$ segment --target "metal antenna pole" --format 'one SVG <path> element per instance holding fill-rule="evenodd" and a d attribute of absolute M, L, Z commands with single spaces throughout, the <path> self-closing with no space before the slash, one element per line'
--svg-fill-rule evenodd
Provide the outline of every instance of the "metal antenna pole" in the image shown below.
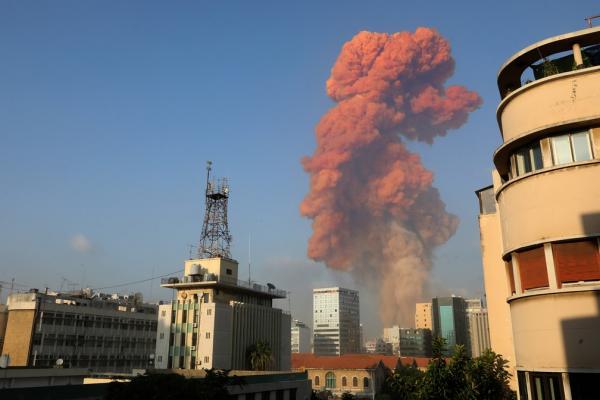
<path fill-rule="evenodd" d="M 248 268 L 249 278 L 248 282 L 250 286 L 251 283 L 251 235 L 249 232 L 248 239 Z"/>

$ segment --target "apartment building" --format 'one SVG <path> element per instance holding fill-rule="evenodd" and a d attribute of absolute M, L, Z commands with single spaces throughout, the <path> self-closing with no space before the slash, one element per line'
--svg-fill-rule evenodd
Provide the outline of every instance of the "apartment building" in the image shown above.
<path fill-rule="evenodd" d="M 313 341 L 314 353 L 320 355 L 336 355 L 361 352 L 361 336 L 359 302 L 359 295 L 358 291 L 337 287 L 319 288 L 313 290 L 313 327 L 314 337 Z"/>
<path fill-rule="evenodd" d="M 600 328 L 600 129 L 600 28 L 590 28 L 542 40 L 517 52 L 500 69 L 497 80 L 501 101 L 496 112 L 503 142 L 493 155 L 494 167 L 492 185 L 477 191 L 480 207 L 479 219 L 485 288 L 490 320 L 491 348 L 506 357 L 516 378 L 521 399 L 597 399 L 596 381 L 600 375 L 600 347 L 597 342 Z"/>
<path fill-rule="evenodd" d="M 10 367 L 51 367 L 57 365 L 74 368 L 85 368 L 100 372 L 129 372 L 136 368 L 146 368 L 152 365 L 154 352 L 157 321 L 157 306 L 143 303 L 140 295 L 131 296 L 107 295 L 86 290 L 69 293 L 41 293 L 33 289 L 28 293 L 16 293 L 9 296 L 7 301 L 8 315 L 2 355 L 8 357 Z"/>
<path fill-rule="evenodd" d="M 248 352 L 250 348 L 260 342 L 266 343 L 272 350 L 272 363 L 267 367 L 271 370 L 289 370 L 291 351 L 291 316 L 279 309 L 273 307 L 273 299 L 284 299 L 287 293 L 271 284 L 263 285 L 252 282 L 238 280 L 238 263 L 234 260 L 222 257 L 186 260 L 183 277 L 172 277 L 163 279 L 161 286 L 175 290 L 175 299 L 170 304 L 160 307 L 156 344 L 156 368 L 207 369 L 212 368 L 246 370 L 251 368 Z"/>

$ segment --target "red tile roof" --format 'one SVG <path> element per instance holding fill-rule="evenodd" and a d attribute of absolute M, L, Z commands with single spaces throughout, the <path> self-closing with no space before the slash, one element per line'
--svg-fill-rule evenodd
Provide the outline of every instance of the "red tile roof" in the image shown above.
<path fill-rule="evenodd" d="M 339 356 L 320 356 L 309 353 L 292 353 L 292 369 L 298 370 L 311 369 L 371 369 L 376 367 L 380 361 L 389 369 L 395 369 L 398 363 L 399 357 L 373 354 L 347 354 Z M 411 357 L 401 357 L 400 359 L 403 365 L 412 365 L 414 359 L 419 368 L 425 368 L 429 363 L 429 358 Z"/>

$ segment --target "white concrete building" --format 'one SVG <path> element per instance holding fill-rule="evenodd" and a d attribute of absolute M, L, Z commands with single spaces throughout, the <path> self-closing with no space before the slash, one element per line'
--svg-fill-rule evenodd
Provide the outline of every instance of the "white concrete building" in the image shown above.
<path fill-rule="evenodd" d="M 286 292 L 275 288 L 273 284 L 263 285 L 238 280 L 238 262 L 231 259 L 216 257 L 203 259 L 193 259 L 185 262 L 184 276 L 180 278 L 172 277 L 163 280 L 162 287 L 171 288 L 177 291 L 176 298 L 171 304 L 160 306 L 157 334 L 156 363 L 157 368 L 208 369 L 212 368 L 225 369 L 250 369 L 248 350 L 259 341 L 266 342 L 272 350 L 271 370 L 289 370 L 291 351 L 291 322 L 290 315 L 272 307 L 272 300 L 286 298 Z"/>
<path fill-rule="evenodd" d="M 306 353 L 311 352 L 311 336 L 312 338 L 311 329 L 307 325 L 297 319 L 292 322 L 291 333 L 291 349 L 292 353 Z"/>
<path fill-rule="evenodd" d="M 401 328 L 397 325 L 390 327 L 384 328 L 383 333 L 383 340 L 392 346 L 392 350 L 393 354 L 399 354 L 400 348 L 400 330 Z"/>
<path fill-rule="evenodd" d="M 360 327 L 359 296 L 358 291 L 336 287 L 330 288 L 319 288 L 313 290 L 313 326 L 314 336 L 313 345 L 315 354 L 322 355 L 337 355 L 349 353 L 359 353 L 361 349 Z"/>

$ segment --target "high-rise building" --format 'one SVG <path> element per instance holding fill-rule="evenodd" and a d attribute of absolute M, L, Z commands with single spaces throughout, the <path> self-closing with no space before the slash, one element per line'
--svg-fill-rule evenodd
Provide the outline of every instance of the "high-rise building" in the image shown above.
<path fill-rule="evenodd" d="M 313 330 L 314 334 L 313 345 L 314 353 L 320 355 L 337 355 L 349 353 L 357 353 L 361 352 L 359 300 L 359 295 L 358 291 L 336 287 L 330 288 L 313 289 Z"/>
<path fill-rule="evenodd" d="M 429 301 L 428 303 L 416 303 L 415 322 L 415 327 L 418 329 L 426 329 L 433 330 L 432 313 L 432 305 Z"/>
<path fill-rule="evenodd" d="M 311 352 L 311 340 L 312 336 L 310 327 L 302 322 L 297 320 L 293 320 L 291 330 L 291 353 L 306 353 Z"/>
<path fill-rule="evenodd" d="M 596 382 L 600 375 L 600 347 L 597 342 L 600 329 L 600 183 L 600 26 L 560 35 L 536 43 L 516 53 L 501 67 L 497 79 L 501 100 L 497 113 L 503 143 L 494 153 L 493 186 L 479 190 L 481 243 L 486 294 L 490 323 L 492 349 L 508 358 L 518 383 L 521 398 L 538 399 L 578 399 L 597 398 Z"/>
<path fill-rule="evenodd" d="M 468 344 L 467 349 L 472 357 L 478 357 L 483 354 L 484 351 L 491 348 L 489 334 L 488 313 L 486 308 L 484 307 L 481 299 L 465 299 L 466 309 L 466 323 L 468 335 Z"/>
<path fill-rule="evenodd" d="M 157 326 L 157 306 L 143 303 L 140 295 L 134 296 L 105 295 L 87 290 L 69 293 L 40 293 L 33 288 L 30 293 L 15 293 L 7 297 L 8 316 L 2 354 L 9 357 L 10 366 L 37 367 L 53 367 L 58 363 L 64 367 L 90 369 L 97 372 L 130 372 L 135 368 L 146 368 L 152 366 Z"/>
<path fill-rule="evenodd" d="M 365 353 L 375 354 L 392 355 L 393 351 L 392 344 L 387 342 L 381 338 L 371 339 L 366 341 L 365 346 Z"/>
<path fill-rule="evenodd" d="M 433 337 L 443 337 L 446 341 L 446 353 L 450 354 L 454 346 L 458 344 L 468 346 L 468 339 L 466 325 L 466 305 L 463 298 L 454 296 L 445 298 L 436 298 L 432 299 L 433 329 Z"/>
<path fill-rule="evenodd" d="M 432 332 L 428 329 L 423 329 L 401 328 L 399 332 L 400 333 L 399 354 L 403 357 L 411 356 L 414 357 L 428 357 L 431 355 L 432 337 Z"/>
<path fill-rule="evenodd" d="M 215 258 L 186 260 L 183 278 L 172 277 L 163 279 L 162 287 L 176 289 L 176 299 L 166 306 L 159 309 L 159 326 L 157 334 L 156 368 L 208 369 L 251 369 L 248 350 L 260 341 L 268 344 L 272 352 L 271 370 L 288 370 L 290 365 L 291 343 L 291 317 L 279 309 L 273 307 L 272 300 L 286 298 L 286 291 L 275 288 L 272 284 L 264 285 L 238 280 L 238 263 L 234 260 L 217 257 Z"/>

